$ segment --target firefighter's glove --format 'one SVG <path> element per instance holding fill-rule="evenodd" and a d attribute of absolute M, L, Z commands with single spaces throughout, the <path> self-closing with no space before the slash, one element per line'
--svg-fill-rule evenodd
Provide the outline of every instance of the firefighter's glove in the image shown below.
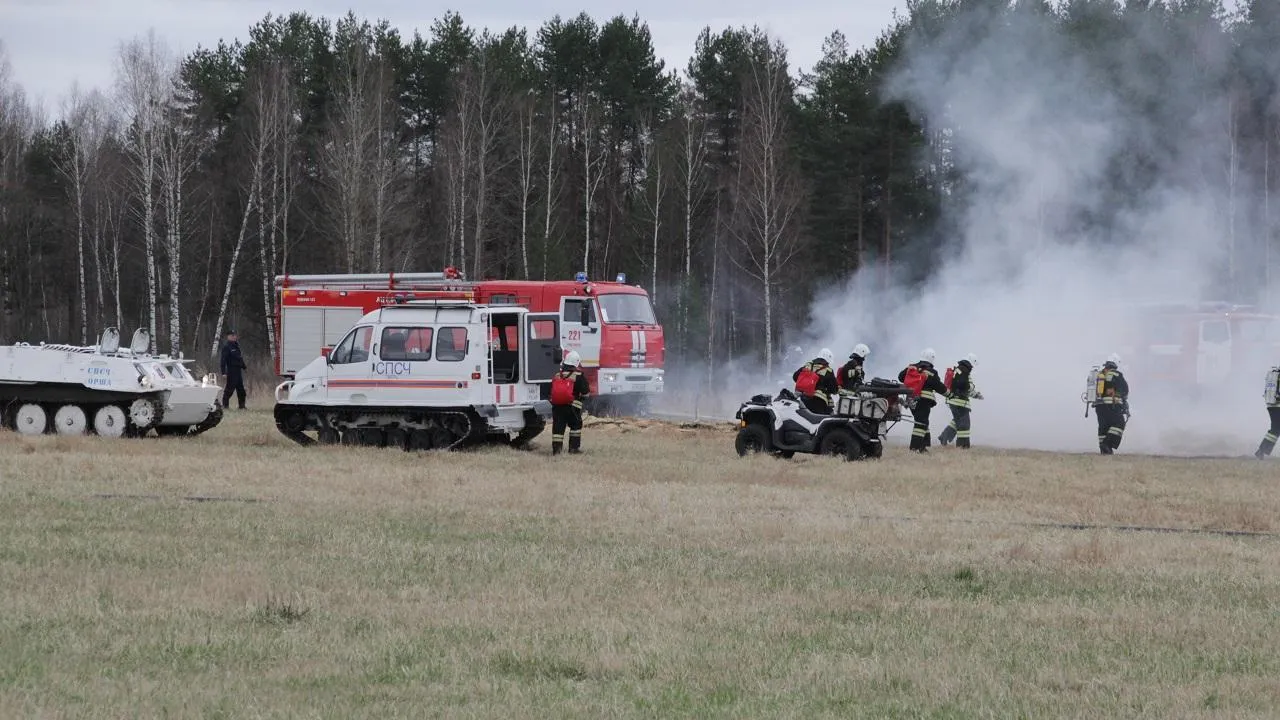
<path fill-rule="evenodd" d="M 1127 420 L 1131 415 L 1129 403 L 1125 401 L 1122 406 L 1123 413 L 1126 419 Z"/>
<path fill-rule="evenodd" d="M 980 400 L 984 399 L 982 393 L 980 392 L 974 392 L 972 396 L 975 399 Z"/>

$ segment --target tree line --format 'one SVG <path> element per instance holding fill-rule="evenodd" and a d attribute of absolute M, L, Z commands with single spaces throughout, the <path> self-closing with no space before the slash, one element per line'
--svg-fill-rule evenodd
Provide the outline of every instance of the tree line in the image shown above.
<path fill-rule="evenodd" d="M 813 292 L 863 268 L 903 269 L 917 282 L 936 270 L 965 198 L 967 160 L 947 145 L 947 117 L 927 117 L 886 90 L 912 44 L 936 43 L 982 12 L 986 29 L 1027 17 L 1086 56 L 1100 78 L 1168 134 L 1161 142 L 1181 143 L 1180 107 L 1159 101 L 1159 85 L 1178 98 L 1203 85 L 1230 101 L 1223 114 L 1231 154 L 1198 181 L 1231 184 L 1233 202 L 1222 227 L 1246 216 L 1255 247 L 1271 248 L 1272 148 L 1280 138 L 1279 11 L 1259 0 L 1232 16 L 1215 0 L 1061 0 L 912 0 L 871 45 L 856 49 L 834 31 L 814 68 L 796 71 L 783 44 L 758 28 L 703 29 L 684 68 L 668 68 L 655 54 L 649 27 L 638 17 L 555 17 L 538 28 L 476 29 L 452 12 L 410 37 L 351 13 L 334 21 L 300 12 L 263 18 L 242 38 L 177 57 L 153 31 L 121 44 L 113 88 L 70 91 L 52 118 L 31 103 L 0 63 L 0 340 L 90 341 L 106 325 L 149 328 L 159 350 L 208 353 L 230 325 L 253 347 L 274 354 L 272 277 L 281 273 L 431 271 L 454 265 L 473 278 L 569 278 L 580 269 L 605 280 L 622 271 L 649 291 L 666 332 L 672 367 L 776 355 L 785 330 L 803 323 Z M 1135 73 L 1114 71 L 1139 41 L 1198 69 L 1192 74 L 1147 67 L 1149 87 L 1131 88 Z M 1112 181 L 1117 195 L 1155 183 L 1164 169 L 1140 147 Z"/>

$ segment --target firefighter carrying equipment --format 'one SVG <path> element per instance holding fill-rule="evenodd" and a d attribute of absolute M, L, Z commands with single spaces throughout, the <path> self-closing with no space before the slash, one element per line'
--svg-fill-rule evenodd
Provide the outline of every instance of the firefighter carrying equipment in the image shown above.
<path fill-rule="evenodd" d="M 1098 440 L 1100 452 L 1105 455 L 1111 455 L 1119 448 L 1130 413 L 1128 400 L 1129 388 L 1127 381 L 1118 369 L 1119 359 L 1118 355 L 1112 354 L 1096 376 L 1096 383 L 1092 393 L 1095 398 L 1093 405 L 1096 411 L 1098 426 Z"/>
<path fill-rule="evenodd" d="M 909 374 L 915 377 L 924 376 L 915 405 L 911 410 L 915 420 L 912 435 L 910 449 L 917 452 L 925 453 L 931 444 L 931 436 L 929 430 L 929 417 L 931 410 L 937 403 L 938 394 L 946 395 L 947 391 L 931 362 L 922 360 L 901 370 L 897 379 L 904 384 L 908 384 L 906 379 Z"/>
<path fill-rule="evenodd" d="M 573 454 L 581 453 L 581 440 L 583 408 L 583 401 L 590 393 L 589 380 L 574 366 L 569 364 L 567 356 L 561 370 L 553 377 L 551 394 L 553 427 L 552 434 L 552 455 L 559 455 L 564 442 L 566 429 L 568 430 L 569 452 Z M 570 394 L 568 403 L 564 402 L 564 388 L 568 388 Z"/>
<path fill-rule="evenodd" d="M 835 375 L 828 361 L 819 356 L 803 366 L 793 374 L 796 392 L 801 396 L 806 407 L 812 412 L 822 414 L 830 414 L 832 397 L 839 389 Z"/>
<path fill-rule="evenodd" d="M 972 381 L 971 376 L 973 365 L 971 359 L 967 358 L 958 362 L 955 368 L 948 368 L 946 384 L 948 388 L 946 402 L 952 414 L 953 419 L 940 435 L 940 441 L 944 446 L 955 440 L 957 448 L 969 448 L 971 444 L 971 399 L 981 399 L 981 395 Z"/>

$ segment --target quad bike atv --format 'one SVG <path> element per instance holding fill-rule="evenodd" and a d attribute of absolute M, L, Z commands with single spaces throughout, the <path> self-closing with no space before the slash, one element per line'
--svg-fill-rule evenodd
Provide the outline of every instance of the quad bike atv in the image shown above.
<path fill-rule="evenodd" d="M 842 394 L 837 398 L 836 411 L 829 416 L 810 412 L 792 391 L 783 388 L 775 399 L 763 394 L 755 396 L 740 407 L 736 414 L 741 426 L 734 444 L 739 457 L 757 453 L 767 453 L 784 458 L 793 457 L 796 452 L 838 456 L 850 461 L 867 458 L 878 459 L 883 455 L 883 436 L 901 417 L 900 405 L 909 402 L 909 389 L 902 384 L 877 378 L 853 392 Z"/>

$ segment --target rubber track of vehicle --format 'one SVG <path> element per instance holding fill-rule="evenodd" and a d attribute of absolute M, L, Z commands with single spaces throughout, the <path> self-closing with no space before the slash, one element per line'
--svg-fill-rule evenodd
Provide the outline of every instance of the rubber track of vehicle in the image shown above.
<path fill-rule="evenodd" d="M 470 440 L 473 429 L 470 417 L 465 413 L 453 411 L 453 412 L 433 414 L 432 419 L 439 419 L 449 416 L 460 416 L 465 424 L 465 432 L 447 447 L 442 449 L 447 451 L 456 449 Z M 279 432 L 301 446 L 307 447 L 318 444 L 316 440 L 299 431 L 291 431 L 285 427 L 283 421 L 277 421 L 276 425 Z M 360 429 L 362 427 L 355 427 L 349 428 L 339 425 L 334 428 L 341 431 Z M 393 420 L 398 420 L 400 416 L 392 414 L 386 414 L 383 418 Z M 372 428 L 384 430 L 389 429 L 379 425 Z"/>

